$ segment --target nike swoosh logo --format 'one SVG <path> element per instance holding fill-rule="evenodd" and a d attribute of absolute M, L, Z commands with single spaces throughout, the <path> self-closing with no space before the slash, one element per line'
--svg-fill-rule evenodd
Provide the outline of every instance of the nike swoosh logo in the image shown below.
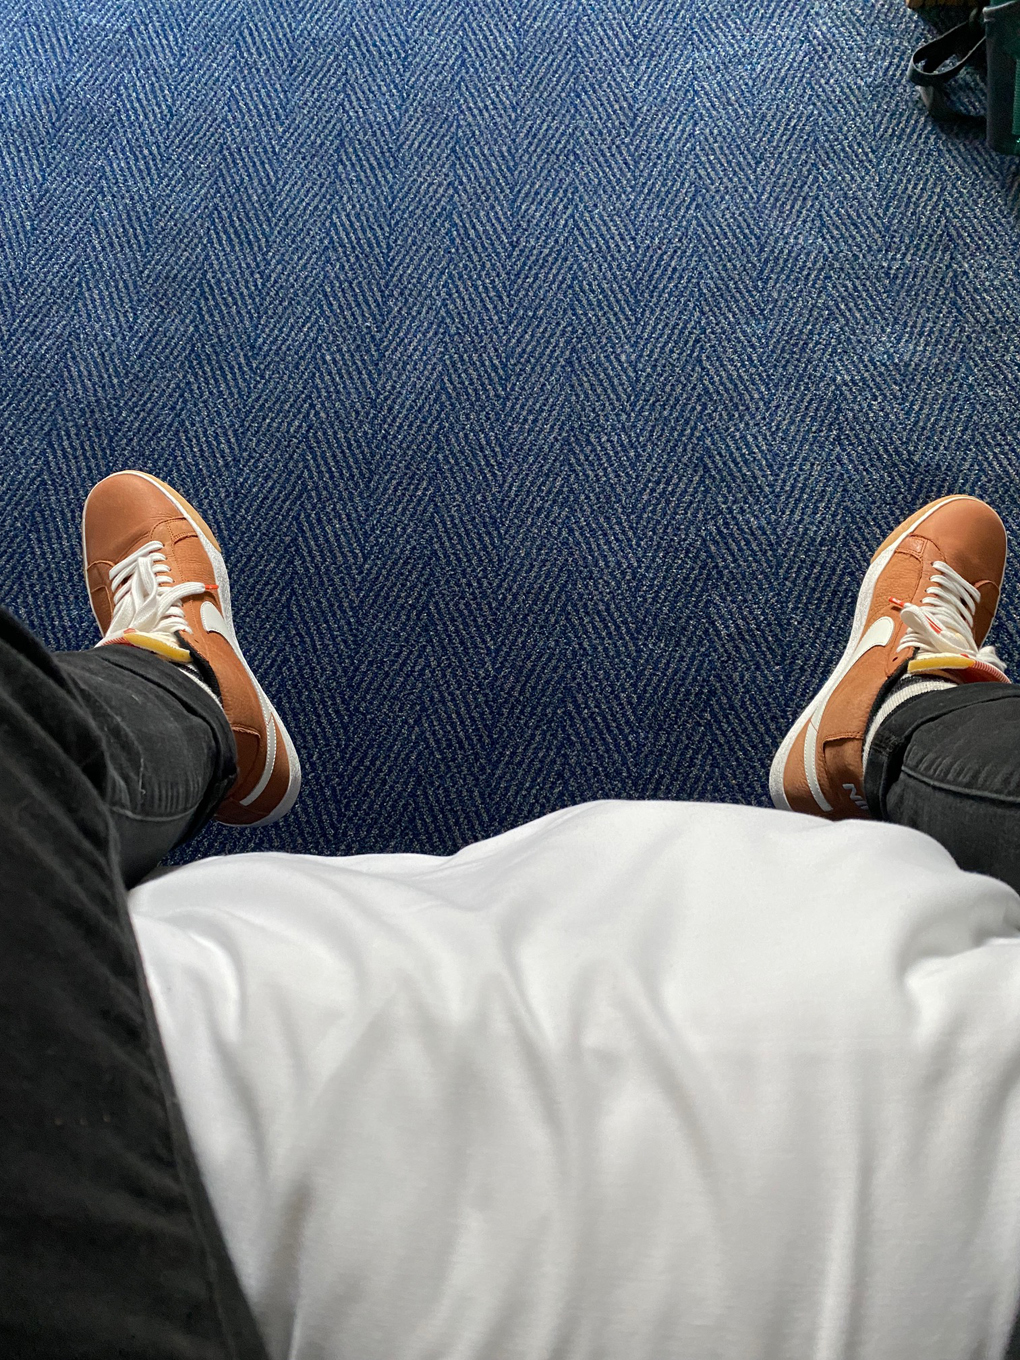
<path fill-rule="evenodd" d="M 891 638 L 895 628 L 894 620 L 888 616 L 883 616 L 872 624 L 862 637 L 847 664 L 847 671 L 869 650 L 877 646 L 885 646 Z"/>
<path fill-rule="evenodd" d="M 266 729 L 266 755 L 262 775 L 253 790 L 241 800 L 242 806 L 250 805 L 261 795 L 274 771 L 276 763 L 277 740 L 273 709 L 245 662 L 236 641 L 231 635 L 224 617 L 211 601 L 205 600 L 200 607 L 201 623 L 207 632 L 219 634 L 225 638 L 240 660 L 252 683 Z"/>
<path fill-rule="evenodd" d="M 819 697 L 815 710 L 807 725 L 805 733 L 804 758 L 805 773 L 813 798 L 822 812 L 828 812 L 832 810 L 820 787 L 815 766 L 819 723 L 829 696 L 841 680 L 858 660 L 873 648 L 884 646 L 890 641 L 896 626 L 892 618 L 887 615 L 876 620 L 863 635 L 846 663 L 840 666 Z"/>
<path fill-rule="evenodd" d="M 200 610 L 200 617 L 203 628 L 208 632 L 221 634 L 233 648 L 234 643 L 223 616 L 211 601 L 207 600 L 202 603 Z"/>
<path fill-rule="evenodd" d="M 829 695 L 857 661 L 873 648 L 886 645 L 889 641 L 895 629 L 894 620 L 888 616 L 883 616 L 875 621 L 863 635 L 854 651 L 844 664 L 840 665 L 837 671 L 829 680 L 819 699 L 827 701 Z M 809 725 L 816 730 L 824 707 L 824 702 L 818 702 Z"/>

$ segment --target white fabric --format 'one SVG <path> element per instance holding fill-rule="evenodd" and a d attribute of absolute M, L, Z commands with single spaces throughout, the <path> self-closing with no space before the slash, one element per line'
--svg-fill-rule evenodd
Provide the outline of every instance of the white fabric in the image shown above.
<path fill-rule="evenodd" d="M 707 1360 L 711 1357 L 959 1360 L 1002 1355 L 1020 1282 L 1020 897 L 999 881 L 960 872 L 934 840 L 900 827 L 722 805 L 606 801 L 567 809 L 446 858 L 396 854 L 333 859 L 266 854 L 201 861 L 135 890 L 131 906 L 172 1067 L 211 1196 L 272 1356 L 316 1360 Z"/>

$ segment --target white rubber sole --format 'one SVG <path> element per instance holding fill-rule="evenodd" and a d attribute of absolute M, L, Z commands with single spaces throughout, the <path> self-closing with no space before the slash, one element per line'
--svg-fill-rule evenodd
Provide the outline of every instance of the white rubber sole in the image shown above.
<path fill-rule="evenodd" d="M 268 826 L 281 819 L 293 806 L 300 791 L 301 781 L 300 762 L 289 732 L 249 666 L 238 643 L 232 620 L 229 580 L 223 556 L 191 514 L 188 507 L 167 484 L 152 476 L 136 470 L 125 470 L 125 474 L 140 478 L 154 485 L 176 505 L 181 515 L 191 525 L 212 562 L 225 629 L 225 636 L 241 662 L 256 691 L 267 731 L 267 758 L 262 775 L 252 792 L 241 801 L 242 806 L 250 805 L 261 795 L 271 777 L 276 755 L 276 734 L 278 730 L 283 740 L 289 763 L 289 781 L 284 797 L 268 816 L 244 826 Z M 83 507 L 82 523 L 83 561 L 85 560 L 84 535 L 85 511 Z"/>
<path fill-rule="evenodd" d="M 781 810 L 793 811 L 784 791 L 785 778 L 791 751 L 803 729 L 807 726 L 804 749 L 804 772 L 819 812 L 833 811 L 818 783 L 816 767 L 817 735 L 822 715 L 828 700 L 853 663 L 854 655 L 863 634 L 865 621 L 871 608 L 876 581 L 902 541 L 939 508 L 954 501 L 974 499 L 968 495 L 958 494 L 944 497 L 933 503 L 926 513 L 915 520 L 869 566 L 858 594 L 850 637 L 839 661 L 822 688 L 816 693 L 796 720 L 777 750 L 770 767 L 769 792 L 774 806 Z"/>

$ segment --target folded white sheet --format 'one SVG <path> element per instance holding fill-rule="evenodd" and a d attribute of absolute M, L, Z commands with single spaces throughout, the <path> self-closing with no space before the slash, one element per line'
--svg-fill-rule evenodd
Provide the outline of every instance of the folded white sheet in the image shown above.
<path fill-rule="evenodd" d="M 569 808 L 445 858 L 393 854 L 331 859 L 270 854 L 204 860 L 135 890 L 130 901 L 162 1032 L 204 1177 L 273 1357 L 358 1360 L 798 1360 L 802 1357 L 949 1360 L 1002 1355 L 1020 1281 L 1020 897 L 999 881 L 960 872 L 934 840 L 894 825 L 828 822 L 756 808 L 664 802 L 600 802 Z"/>

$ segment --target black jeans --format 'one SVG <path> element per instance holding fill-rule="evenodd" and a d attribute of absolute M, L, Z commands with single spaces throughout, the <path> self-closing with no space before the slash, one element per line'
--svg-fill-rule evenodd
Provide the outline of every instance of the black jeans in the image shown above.
<path fill-rule="evenodd" d="M 187 676 L 154 655 L 126 648 L 52 656 L 8 614 L 0 609 L 0 1016 L 0 1355 L 14 1359 L 264 1360 L 264 1351 L 204 1190 L 170 1078 L 127 911 L 125 890 L 203 824 L 234 777 L 233 737 L 218 704 Z M 893 714 L 875 739 L 865 790 L 875 815 L 926 830 L 946 845 L 961 866 L 996 875 L 1020 889 L 1020 686 L 973 685 L 910 700 Z"/>
<path fill-rule="evenodd" d="M 877 730 L 869 755 L 864 794 L 874 816 L 923 831 L 947 848 L 960 868 L 1000 878 L 1020 893 L 1020 684 L 974 683 L 913 697 L 895 709 Z"/>
<path fill-rule="evenodd" d="M 171 1081 L 127 911 L 125 890 L 211 815 L 234 776 L 234 743 L 219 705 L 186 675 L 153 654 L 124 647 L 52 656 L 5 611 L 0 612 L 0 1110 L 0 1354 L 7 1360 L 228 1360 L 265 1360 L 265 1352 L 205 1192 Z"/>

